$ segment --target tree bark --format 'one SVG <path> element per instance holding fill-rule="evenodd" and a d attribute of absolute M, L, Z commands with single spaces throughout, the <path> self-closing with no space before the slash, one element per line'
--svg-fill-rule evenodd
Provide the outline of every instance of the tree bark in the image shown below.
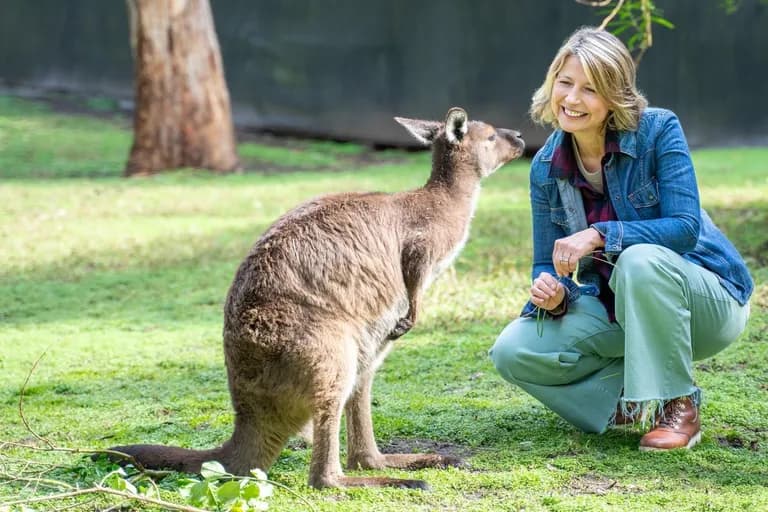
<path fill-rule="evenodd" d="M 127 0 L 131 21 L 131 41 L 135 64 L 135 89 L 134 140 L 125 170 L 125 176 L 144 175 L 181 167 L 204 168 L 227 173 L 239 167 L 229 97 L 211 11 L 208 0 Z"/>

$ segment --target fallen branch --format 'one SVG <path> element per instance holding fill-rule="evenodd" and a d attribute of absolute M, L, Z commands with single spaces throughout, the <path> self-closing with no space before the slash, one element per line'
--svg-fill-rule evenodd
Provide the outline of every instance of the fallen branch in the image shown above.
<path fill-rule="evenodd" d="M 101 486 L 93 486 L 95 487 L 68 492 L 1 503 L 0 507 L 8 507 L 16 505 L 23 505 L 72 498 L 87 495 L 100 494 L 117 496 L 132 501 L 137 501 L 143 503 L 160 506 L 168 509 L 186 512 L 209 512 L 202 509 L 184 505 L 180 505 L 143 496 L 133 494 Z"/>
<path fill-rule="evenodd" d="M 24 416 L 23 407 L 23 401 L 27 385 L 34 371 L 43 357 L 47 354 L 47 349 L 36 359 L 27 375 L 20 391 L 20 394 L 18 408 L 20 417 L 26 428 L 32 435 L 40 441 L 46 443 L 51 448 L 55 447 L 50 441 L 36 433 L 31 427 Z"/>
<path fill-rule="evenodd" d="M 131 464 L 140 472 L 152 476 L 164 476 L 171 472 L 158 472 L 150 471 L 145 468 L 132 456 L 118 451 L 110 450 L 83 449 L 60 447 L 55 446 L 53 442 L 34 431 L 24 415 L 24 399 L 27 386 L 32 375 L 40 362 L 47 352 L 47 348 L 37 359 L 33 364 L 29 371 L 21 388 L 18 407 L 19 415 L 27 431 L 40 441 L 46 444 L 48 448 L 41 448 L 19 443 L 0 441 L 0 451 L 7 445 L 8 445 L 43 451 L 56 451 L 72 453 L 80 453 L 93 455 L 102 454 L 112 456 Z"/>
<path fill-rule="evenodd" d="M 75 487 L 62 481 L 37 477 L 27 477 L 12 475 L 4 472 L 0 472 L 0 479 L 10 482 L 27 482 L 67 489 L 75 489 Z"/>

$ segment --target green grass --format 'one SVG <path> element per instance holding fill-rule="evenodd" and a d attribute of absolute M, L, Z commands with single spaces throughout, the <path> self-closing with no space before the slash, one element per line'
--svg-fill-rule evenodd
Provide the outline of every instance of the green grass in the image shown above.
<path fill-rule="evenodd" d="M 255 239 L 281 213 L 310 196 L 345 190 L 398 190 L 419 186 L 428 175 L 428 154 L 391 154 L 373 166 L 354 159 L 366 150 L 360 146 L 329 143 L 298 143 L 289 148 L 245 143 L 240 152 L 247 158 L 306 170 L 292 173 L 216 176 L 196 171 L 179 171 L 146 179 L 120 179 L 131 138 L 126 121 L 55 114 L 37 104 L 0 96 L 0 441 L 35 442 L 18 415 L 19 391 L 35 359 L 47 352 L 29 382 L 24 403 L 26 416 L 35 431 L 61 446 L 105 448 L 120 443 L 152 442 L 211 448 L 229 435 L 232 421 L 221 349 L 221 305 L 237 265 Z M 698 510 L 748 511 L 768 509 L 768 287 L 768 148 L 695 151 L 703 202 L 747 259 L 757 283 L 748 330 L 737 344 L 697 366 L 696 380 L 705 390 L 703 443 L 692 451 L 653 455 L 636 451 L 640 430 L 615 430 L 601 436 L 580 433 L 497 375 L 485 353 L 503 327 L 516 316 L 526 296 L 531 248 L 525 160 L 508 165 L 486 181 L 469 242 L 453 268 L 427 294 L 419 325 L 400 341 L 376 377 L 373 410 L 380 446 L 445 447 L 468 458 L 470 469 L 370 472 L 427 479 L 432 492 L 380 489 L 313 490 L 305 486 L 310 450 L 292 442 L 269 473 L 270 478 L 294 489 L 321 511 L 487 511 Z M 48 476 L 87 486 L 99 469 L 77 455 L 4 448 L 0 452 L 0 473 L 30 474 L 19 459 L 58 464 Z M 51 490 L 0 480 L 0 503 Z M 277 489 L 270 510 L 308 510 L 296 496 Z M 96 501 L 76 509 L 106 508 L 107 500 Z M 180 501 L 179 496 L 167 491 L 164 498 Z"/>

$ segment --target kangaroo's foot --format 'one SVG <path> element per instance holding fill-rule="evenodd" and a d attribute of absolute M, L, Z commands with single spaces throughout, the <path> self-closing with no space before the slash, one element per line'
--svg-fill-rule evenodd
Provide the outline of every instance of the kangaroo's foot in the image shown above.
<path fill-rule="evenodd" d="M 396 325 L 388 335 L 386 340 L 395 340 L 401 337 L 413 328 L 413 323 L 408 317 L 404 317 L 399 319 Z"/>
<path fill-rule="evenodd" d="M 426 468 L 467 467 L 467 465 L 462 459 L 453 456 L 436 454 L 362 454 L 355 456 L 350 456 L 348 460 L 347 468 L 351 470 L 359 470 L 392 468 L 408 470 L 416 470 Z"/>

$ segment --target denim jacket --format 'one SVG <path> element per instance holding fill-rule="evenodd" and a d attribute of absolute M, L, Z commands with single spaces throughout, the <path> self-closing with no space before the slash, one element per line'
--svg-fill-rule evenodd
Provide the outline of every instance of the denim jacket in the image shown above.
<path fill-rule="evenodd" d="M 700 206 L 697 183 L 686 139 L 676 114 L 666 109 L 649 108 L 643 112 L 637 130 L 619 132 L 619 153 L 612 153 L 604 165 L 604 184 L 618 220 L 587 225 L 581 194 L 565 179 L 554 178 L 550 174 L 553 152 L 564 140 L 563 130 L 555 130 L 533 158 L 530 175 L 530 193 L 533 223 L 533 279 L 544 271 L 555 275 L 552 257 L 554 241 L 592 226 L 603 235 L 605 242 L 604 253 L 613 260 L 626 248 L 634 244 L 647 243 L 664 246 L 677 252 L 686 259 L 715 273 L 723 287 L 742 305 L 747 304 L 754 286 L 746 265 L 735 247 L 714 224 L 708 215 Z M 598 295 L 600 281 L 589 258 L 581 258 L 577 278 L 578 284 L 568 277 L 560 279 L 568 290 L 568 304 L 584 295 Z M 536 307 L 529 301 L 522 310 L 521 317 L 536 314 Z"/>

